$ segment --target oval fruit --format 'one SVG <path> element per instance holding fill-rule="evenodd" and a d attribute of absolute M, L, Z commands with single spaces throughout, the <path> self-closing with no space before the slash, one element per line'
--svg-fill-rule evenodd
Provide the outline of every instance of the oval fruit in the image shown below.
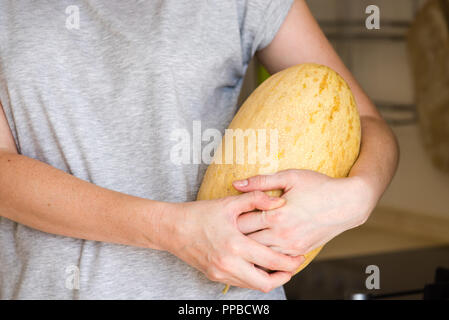
<path fill-rule="evenodd" d="M 358 155 L 361 137 L 360 119 L 354 97 L 349 87 L 342 77 L 328 67 L 315 64 L 302 64 L 291 67 L 273 75 L 259 86 L 242 105 L 229 126 L 233 131 L 227 130 L 211 164 L 206 171 L 197 199 L 201 200 L 222 198 L 240 193 L 231 186 L 233 181 L 261 174 L 268 174 L 287 169 L 304 169 L 313 170 L 335 178 L 347 176 Z M 308 265 L 322 248 L 318 248 L 305 254 L 306 260 L 298 272 Z M 247 135 L 240 142 L 244 141 L 244 146 L 239 145 L 239 139 L 231 134 L 237 132 Z M 282 191 L 278 190 L 269 193 L 280 196 Z M 265 134 L 265 140 L 257 140 Z M 243 159 L 238 160 L 243 151 Z M 254 140 L 257 146 L 253 149 Z"/>

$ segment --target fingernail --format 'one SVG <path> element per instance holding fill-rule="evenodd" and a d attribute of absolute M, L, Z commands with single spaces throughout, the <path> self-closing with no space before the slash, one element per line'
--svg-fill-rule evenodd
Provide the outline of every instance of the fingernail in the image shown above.
<path fill-rule="evenodd" d="M 234 185 L 238 187 L 243 187 L 248 185 L 248 180 L 246 179 L 244 180 L 239 180 L 234 182 Z"/>

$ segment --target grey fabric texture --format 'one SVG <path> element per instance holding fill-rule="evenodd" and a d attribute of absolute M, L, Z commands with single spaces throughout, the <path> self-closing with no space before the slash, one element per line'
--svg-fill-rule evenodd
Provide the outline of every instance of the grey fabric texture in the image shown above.
<path fill-rule="evenodd" d="M 183 127 L 191 133 L 193 121 L 200 120 L 203 129 L 214 128 L 224 131 L 237 110 L 237 100 L 246 68 L 253 54 L 270 43 L 284 20 L 291 6 L 292 0 L 170 0 L 138 1 L 98 0 L 42 1 L 0 0 L 0 99 L 20 154 L 39 160 L 96 185 L 132 195 L 161 201 L 180 202 L 194 200 L 208 164 L 174 164 L 170 159 L 170 151 L 176 142 L 170 138 L 173 131 Z M 279 288 L 267 294 L 247 289 L 233 288 L 224 296 L 221 292 L 223 285 L 209 281 L 204 275 L 169 253 L 155 250 L 71 238 L 45 233 L 0 217 L 0 299 L 285 299 L 284 290 Z M 73 11 L 65 11 L 70 6 L 77 6 L 79 13 L 79 28 L 67 28 L 66 23 Z M 79 289 L 66 283 L 79 268 Z"/>

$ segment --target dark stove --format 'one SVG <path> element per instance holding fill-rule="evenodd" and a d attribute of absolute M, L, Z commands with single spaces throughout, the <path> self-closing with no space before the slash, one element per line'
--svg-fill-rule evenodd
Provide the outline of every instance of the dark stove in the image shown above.
<path fill-rule="evenodd" d="M 440 246 L 421 249 L 392 252 L 380 254 L 314 261 L 303 271 L 294 277 L 285 287 L 287 299 L 429 299 L 449 299 L 449 246 Z M 365 282 L 370 275 L 364 272 L 371 265 L 377 266 L 379 270 L 380 289 L 367 289 Z"/>

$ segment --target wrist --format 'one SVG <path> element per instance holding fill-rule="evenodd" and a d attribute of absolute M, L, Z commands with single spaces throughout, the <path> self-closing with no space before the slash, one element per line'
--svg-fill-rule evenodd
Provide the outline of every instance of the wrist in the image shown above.
<path fill-rule="evenodd" d="M 372 211 L 375 207 L 380 197 L 381 196 L 377 194 L 376 190 L 370 180 L 362 176 L 352 176 L 347 179 L 350 184 L 351 195 L 356 195 L 351 198 L 354 199 L 354 215 L 357 225 L 363 224 L 368 218 Z"/>
<path fill-rule="evenodd" d="M 176 218 L 178 212 L 177 208 L 179 204 L 175 203 L 156 201 L 144 199 L 142 204 L 139 209 L 140 213 L 139 215 L 142 219 L 136 219 L 134 222 L 137 230 L 136 234 L 138 239 L 137 240 L 141 246 L 148 248 L 167 251 L 169 246 L 168 243 L 170 240 Z"/>
<path fill-rule="evenodd" d="M 154 206 L 158 209 L 152 214 L 151 221 L 151 242 L 157 249 L 169 252 L 173 254 L 177 251 L 177 248 L 183 245 L 179 240 L 181 233 L 185 232 L 186 227 L 185 219 L 188 209 L 188 203 L 181 203 L 159 202 Z"/>

